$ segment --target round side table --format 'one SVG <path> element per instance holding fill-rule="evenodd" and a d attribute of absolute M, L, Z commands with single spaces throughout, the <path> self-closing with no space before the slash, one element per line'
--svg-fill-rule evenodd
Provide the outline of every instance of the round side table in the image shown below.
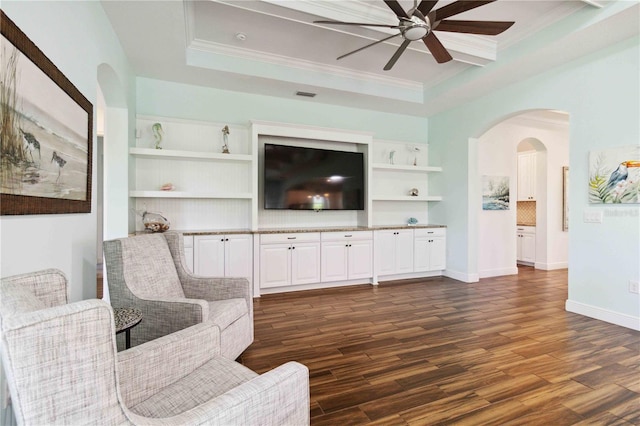
<path fill-rule="evenodd" d="M 135 308 L 113 308 L 116 331 L 116 335 L 122 332 L 125 332 L 125 347 L 126 349 L 130 348 L 130 330 L 138 324 L 139 324 L 142 319 L 142 312 Z"/>

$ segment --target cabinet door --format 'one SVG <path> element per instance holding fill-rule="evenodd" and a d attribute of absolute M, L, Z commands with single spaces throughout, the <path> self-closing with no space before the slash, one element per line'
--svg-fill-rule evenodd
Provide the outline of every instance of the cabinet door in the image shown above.
<path fill-rule="evenodd" d="M 536 152 L 528 153 L 518 154 L 518 201 L 535 201 L 536 175 Z"/>
<path fill-rule="evenodd" d="M 517 243 L 516 250 L 516 257 L 517 261 L 522 261 L 522 234 L 518 232 L 516 236 Z"/>
<path fill-rule="evenodd" d="M 414 248 L 414 272 L 421 272 L 428 271 L 430 266 L 430 255 L 429 238 L 424 237 L 420 237 L 415 239 Z"/>
<path fill-rule="evenodd" d="M 269 245 L 261 245 L 260 250 L 260 287 L 263 288 L 287 286 L 291 281 L 291 246 L 288 244 L 271 244 Z"/>
<path fill-rule="evenodd" d="M 291 285 L 304 284 L 320 282 L 320 243 L 297 243 L 292 245 L 291 254 Z"/>
<path fill-rule="evenodd" d="M 224 241 L 225 237 L 221 235 L 213 235 L 209 236 L 194 236 L 194 273 L 198 275 L 214 277 L 222 277 L 226 274 L 224 268 L 225 258 Z"/>
<path fill-rule="evenodd" d="M 521 260 L 527 262 L 531 262 L 531 263 L 535 262 L 535 234 L 523 233 L 522 236 Z"/>
<path fill-rule="evenodd" d="M 339 281 L 348 279 L 348 246 L 347 248 L 348 242 L 322 242 L 321 265 L 321 282 Z"/>
<path fill-rule="evenodd" d="M 396 264 L 395 273 L 409 273 L 413 272 L 414 248 L 414 237 L 413 230 L 400 230 L 402 231 L 397 231 L 395 248 L 396 246 L 395 260 Z"/>
<path fill-rule="evenodd" d="M 189 272 L 193 273 L 194 269 L 194 251 L 193 247 L 185 247 L 184 250 L 185 258 L 186 262 L 185 267 L 188 271 Z"/>
<path fill-rule="evenodd" d="M 367 241 L 353 241 L 349 243 L 348 252 L 348 279 L 352 279 L 371 278 L 373 274 L 373 242 L 369 240 Z"/>
<path fill-rule="evenodd" d="M 376 239 L 375 250 L 376 266 L 378 275 L 387 275 L 395 273 L 395 242 L 396 238 L 395 231 L 384 230 L 382 231 L 376 231 Z"/>
<path fill-rule="evenodd" d="M 250 278 L 252 271 L 252 239 L 251 235 L 241 234 L 236 235 L 228 235 L 225 239 L 225 277 L 243 277 Z"/>
<path fill-rule="evenodd" d="M 432 237 L 428 239 L 429 255 L 429 271 L 442 270 L 446 269 L 446 239 L 443 237 L 437 236 L 439 237 Z"/>

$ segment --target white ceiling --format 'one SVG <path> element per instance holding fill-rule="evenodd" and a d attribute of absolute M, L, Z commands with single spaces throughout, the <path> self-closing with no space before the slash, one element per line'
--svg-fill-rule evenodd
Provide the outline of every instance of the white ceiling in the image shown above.
<path fill-rule="evenodd" d="M 421 41 L 413 42 L 390 72 L 382 69 L 403 39 L 399 36 L 337 61 L 339 56 L 397 32 L 384 28 L 313 24 L 314 20 L 336 20 L 397 25 L 397 18 L 382 0 L 315 0 L 133 1 L 103 0 L 102 4 L 137 76 L 231 90 L 414 115 L 427 116 L 557 65 L 638 33 L 638 3 L 619 14 L 611 2 L 584 0 L 522 1 L 500 0 L 458 15 L 451 19 L 516 21 L 514 25 L 502 34 L 492 37 L 439 32 L 435 33 L 455 59 L 450 62 L 438 65 Z M 294 94 L 298 91 L 318 93 L 315 98 L 299 98 Z M 413 6 L 413 1 L 399 0 L 406 11 Z M 434 8 L 439 9 L 453 0 L 441 0 Z M 236 37 L 240 32 L 245 36 L 244 41 Z M 554 25 L 563 19 L 562 26 Z"/>

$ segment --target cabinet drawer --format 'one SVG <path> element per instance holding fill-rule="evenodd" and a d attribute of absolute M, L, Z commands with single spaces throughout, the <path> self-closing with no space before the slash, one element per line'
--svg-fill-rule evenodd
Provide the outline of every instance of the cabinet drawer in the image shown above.
<path fill-rule="evenodd" d="M 272 234 L 262 234 L 260 237 L 260 243 L 263 244 L 282 243 L 305 242 L 313 242 L 320 241 L 320 232 L 315 232 L 313 233 L 294 233 Z"/>
<path fill-rule="evenodd" d="M 321 232 L 321 241 L 336 241 L 369 240 L 373 239 L 373 231 L 344 231 L 342 232 Z"/>
<path fill-rule="evenodd" d="M 536 229 L 536 227 L 532 226 L 517 226 L 517 233 L 528 234 L 530 234 L 535 235 Z"/>
<path fill-rule="evenodd" d="M 446 229 L 444 228 L 421 228 L 419 229 L 415 229 L 414 231 L 414 235 L 416 238 L 421 237 L 441 236 L 445 236 L 446 234 Z"/>

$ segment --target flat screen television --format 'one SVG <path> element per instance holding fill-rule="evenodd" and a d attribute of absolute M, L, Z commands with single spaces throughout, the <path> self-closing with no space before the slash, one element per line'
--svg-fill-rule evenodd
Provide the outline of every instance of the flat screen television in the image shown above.
<path fill-rule="evenodd" d="M 264 209 L 315 210 L 364 210 L 364 157 L 362 153 L 280 145 L 265 143 L 264 148 Z"/>

